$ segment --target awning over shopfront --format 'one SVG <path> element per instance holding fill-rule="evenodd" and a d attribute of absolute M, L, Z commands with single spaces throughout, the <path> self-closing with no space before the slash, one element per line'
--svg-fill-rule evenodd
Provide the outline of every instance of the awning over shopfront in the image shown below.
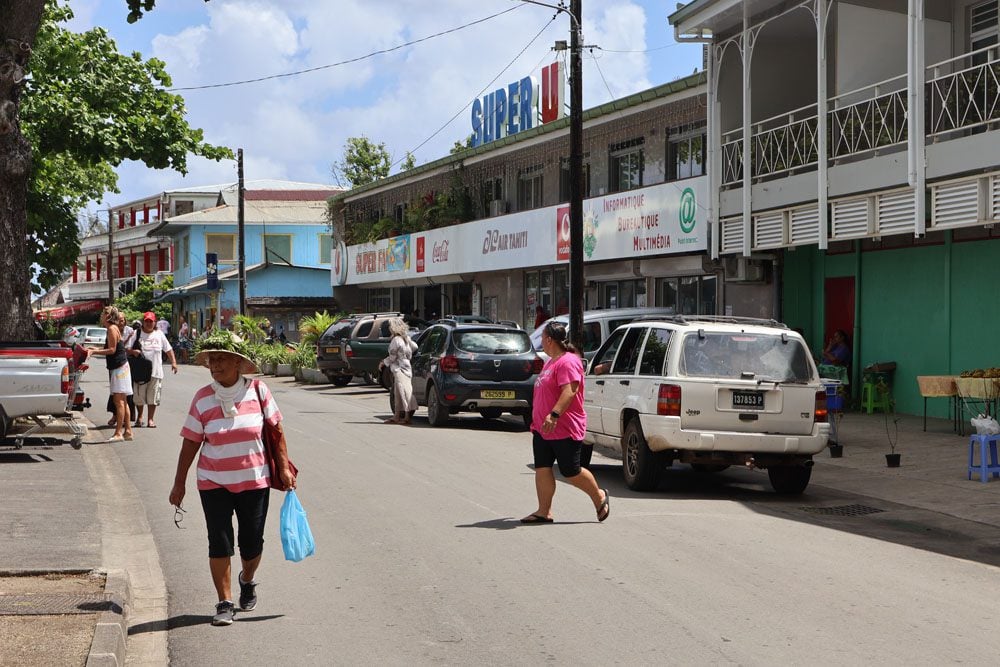
<path fill-rule="evenodd" d="M 82 314 L 87 313 L 95 313 L 100 312 L 104 305 L 104 300 L 87 300 L 89 301 L 71 302 L 65 303 L 55 307 L 39 309 L 33 314 L 37 320 L 51 319 L 62 320 Z"/>

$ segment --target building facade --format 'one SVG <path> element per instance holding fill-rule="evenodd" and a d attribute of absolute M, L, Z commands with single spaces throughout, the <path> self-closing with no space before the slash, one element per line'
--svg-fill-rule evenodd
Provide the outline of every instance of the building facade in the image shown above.
<path fill-rule="evenodd" d="M 1000 201 L 1000 58 L 997 0 L 890 1 L 886 0 L 693 0 L 669 17 L 679 39 L 705 43 L 708 57 L 708 125 L 713 256 L 750 258 L 775 253 L 781 294 L 776 315 L 805 331 L 815 350 L 838 328 L 850 333 L 853 346 L 853 379 L 872 362 L 897 362 L 893 390 L 898 412 L 919 414 L 924 406 L 915 378 L 922 375 L 949 375 L 997 364 L 991 346 L 997 315 L 992 307 L 998 273 Z M 947 415 L 947 404 L 930 405 L 930 414 Z"/>
<path fill-rule="evenodd" d="M 568 118 L 468 149 L 335 197 L 331 209 L 336 244 L 332 274 L 335 294 L 345 306 L 360 310 L 397 310 L 429 318 L 449 314 L 481 314 L 533 328 L 537 313 L 562 314 L 569 311 Z M 729 268 L 708 258 L 709 239 L 705 150 L 705 74 L 700 73 L 584 112 L 584 200 L 585 309 L 666 305 L 679 313 L 771 315 L 775 291 L 760 261 L 738 261 Z"/>

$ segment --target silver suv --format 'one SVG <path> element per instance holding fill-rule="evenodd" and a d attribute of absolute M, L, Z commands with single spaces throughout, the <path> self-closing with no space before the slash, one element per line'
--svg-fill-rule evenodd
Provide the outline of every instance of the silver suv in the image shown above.
<path fill-rule="evenodd" d="M 812 457 L 826 446 L 829 433 L 825 393 L 807 344 L 799 334 L 774 321 L 731 317 L 679 316 L 665 319 L 644 319 L 619 327 L 595 354 L 588 369 L 585 399 L 588 442 L 622 447 L 624 480 L 632 490 L 655 490 L 665 469 L 678 460 L 701 470 L 716 471 L 735 464 L 767 469 L 772 486 L 780 494 L 800 494 L 807 486 L 811 475 Z"/>

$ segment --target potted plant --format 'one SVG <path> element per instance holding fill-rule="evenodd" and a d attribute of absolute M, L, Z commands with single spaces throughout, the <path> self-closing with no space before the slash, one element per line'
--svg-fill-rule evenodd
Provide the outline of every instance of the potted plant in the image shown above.
<path fill-rule="evenodd" d="M 274 362 L 276 363 L 275 375 L 279 377 L 285 377 L 292 376 L 294 372 L 291 362 L 291 351 L 285 345 L 276 345 L 279 351 Z"/>
<path fill-rule="evenodd" d="M 895 452 L 895 448 L 898 438 L 898 432 L 896 428 L 896 420 L 894 417 L 891 421 L 893 427 L 891 432 L 889 428 L 889 417 L 887 414 L 887 418 L 886 430 L 890 447 L 890 453 L 885 455 L 887 467 L 894 468 L 900 467 L 901 454 Z"/>

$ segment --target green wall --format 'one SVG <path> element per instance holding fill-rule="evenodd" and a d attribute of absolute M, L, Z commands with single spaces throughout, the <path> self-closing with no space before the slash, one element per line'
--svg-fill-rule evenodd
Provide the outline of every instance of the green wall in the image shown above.
<path fill-rule="evenodd" d="M 1000 351 L 995 344 L 1000 338 L 1000 242 L 995 240 L 954 243 L 949 240 L 942 244 L 866 252 L 845 254 L 829 255 L 813 247 L 784 252 L 782 317 L 789 326 L 802 328 L 814 353 L 823 348 L 824 278 L 853 275 L 860 316 L 856 322 L 855 369 L 851 377 L 860 377 L 858 369 L 877 361 L 896 361 L 893 389 L 897 412 L 922 416 L 924 404 L 915 380 L 918 375 L 957 374 L 966 369 L 1000 366 Z M 928 416 L 948 417 L 948 403 L 943 398 L 928 401 Z M 856 397 L 860 392 L 860 382 L 853 389 Z"/>

